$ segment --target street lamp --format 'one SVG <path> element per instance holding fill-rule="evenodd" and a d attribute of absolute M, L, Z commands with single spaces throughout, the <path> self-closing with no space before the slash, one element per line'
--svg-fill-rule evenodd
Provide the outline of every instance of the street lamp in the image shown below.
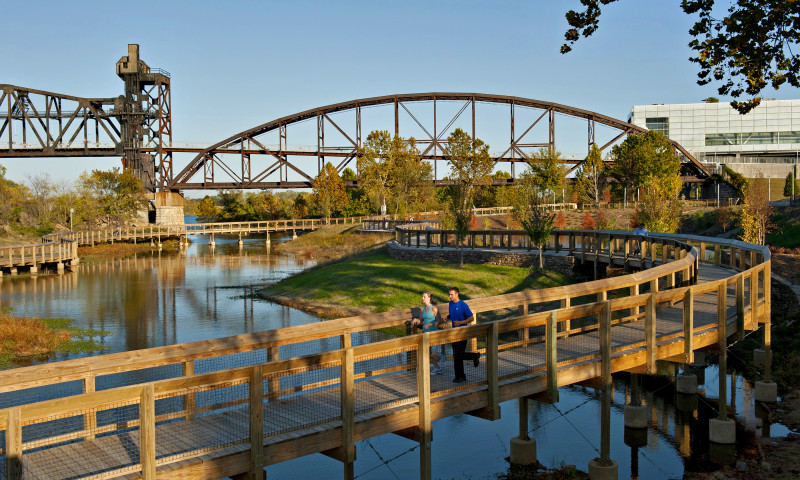
<path fill-rule="evenodd" d="M 70 216 L 70 232 L 74 231 L 73 230 L 73 218 L 74 208 L 70 208 L 70 212 L 69 210 Z"/>

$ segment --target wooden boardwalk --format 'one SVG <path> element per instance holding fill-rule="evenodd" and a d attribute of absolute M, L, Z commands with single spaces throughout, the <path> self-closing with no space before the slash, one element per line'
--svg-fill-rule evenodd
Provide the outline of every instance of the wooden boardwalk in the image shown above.
<path fill-rule="evenodd" d="M 527 292 L 471 301 L 475 313 L 518 309 L 518 313 L 489 323 L 350 346 L 355 333 L 384 328 L 409 315 L 407 311 L 376 315 L 368 322 L 347 319 L 276 331 L 249 346 L 246 340 L 168 347 L 152 352 L 116 354 L 101 367 L 103 357 L 64 365 L 59 380 L 86 379 L 89 371 L 121 372 L 121 358 L 134 359 L 149 367 L 183 362 L 182 376 L 94 392 L 94 384 L 81 395 L 14 407 L 0 411 L 6 433 L 3 449 L 6 456 L 0 478 L 155 478 L 218 478 L 250 472 L 258 477 L 263 467 L 320 451 L 339 459 L 352 468 L 355 441 L 393 432 L 426 442 L 432 420 L 467 412 L 490 419 L 500 417 L 499 402 L 549 392 L 561 386 L 602 377 L 619 370 L 647 371 L 659 359 L 689 362 L 694 350 L 716 346 L 728 336 L 754 329 L 769 318 L 768 253 L 758 250 L 765 260 L 744 271 L 703 262 L 692 272 L 699 249 L 686 244 L 689 255 L 675 255 L 675 261 L 624 277 L 566 287 L 554 292 Z M 452 384 L 452 359 L 444 363 L 445 374 L 429 375 L 429 347 L 450 354 L 449 344 L 462 338 L 475 343 L 483 353 L 479 367 L 466 366 L 467 383 Z M 248 351 L 260 347 L 270 361 L 194 375 L 197 359 Z M 341 348 L 284 360 L 279 359 L 279 346 L 314 338 L 341 338 Z M 40 368 L 41 379 L 21 375 L 0 379 L 0 392 L 47 385 L 46 372 Z M 562 308 L 528 313 L 559 298 Z M 572 305 L 588 295 L 597 295 L 597 302 Z M 757 258 L 733 254 L 730 263 Z M 696 279 L 697 285 L 677 286 L 675 274 L 681 282 Z M 662 284 L 676 288 L 659 291 Z M 726 318 L 720 329 L 720 313 Z"/>

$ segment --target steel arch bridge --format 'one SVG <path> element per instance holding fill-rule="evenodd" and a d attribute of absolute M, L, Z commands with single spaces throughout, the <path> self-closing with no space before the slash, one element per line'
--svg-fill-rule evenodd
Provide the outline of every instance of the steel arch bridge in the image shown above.
<path fill-rule="evenodd" d="M 311 109 L 276 119 L 236 134 L 204 149 L 167 147 L 168 152 L 196 153 L 195 157 L 178 173 L 162 180 L 165 190 L 299 188 L 313 186 L 313 180 L 328 160 L 336 159 L 335 165 L 340 174 L 362 154 L 363 113 L 372 107 L 382 106 L 386 111 L 377 125 L 370 124 L 367 131 L 386 130 L 405 137 L 414 136 L 420 148 L 422 158 L 432 161 L 436 173 L 438 162 L 445 161 L 446 136 L 459 126 L 476 138 L 482 138 L 476 127 L 476 104 L 508 105 L 507 125 L 510 129 L 510 139 L 493 157 L 497 164 L 507 164 L 513 178 L 515 164 L 526 160 L 536 148 L 545 147 L 556 148 L 556 114 L 586 121 L 587 147 L 595 143 L 604 150 L 627 135 L 645 133 L 646 129 L 602 114 L 551 102 L 512 96 L 472 93 L 436 92 L 392 95 L 359 99 Z M 710 172 L 677 142 L 671 141 L 687 170 L 700 179 L 710 177 Z M 301 129 L 300 124 L 308 125 L 309 121 L 315 121 L 315 128 L 307 129 L 300 137 L 316 134 L 316 146 L 297 147 L 288 142 L 290 130 Z M 596 142 L 596 134 L 598 126 L 610 127 L 615 133 L 607 142 Z M 423 102 L 433 106 L 422 115 L 418 108 Z M 532 132 L 537 130 L 544 134 L 540 140 L 532 139 Z M 520 109 L 528 110 L 529 119 L 521 121 Z M 583 159 L 567 159 L 574 169 Z M 309 165 L 309 157 L 316 157 L 316 167 Z M 434 173 L 436 184 L 446 183 Z"/>

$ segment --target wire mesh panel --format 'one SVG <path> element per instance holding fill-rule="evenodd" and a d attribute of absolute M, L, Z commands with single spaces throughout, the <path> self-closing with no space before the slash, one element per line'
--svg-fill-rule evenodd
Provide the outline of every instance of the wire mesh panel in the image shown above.
<path fill-rule="evenodd" d="M 95 389 L 99 391 L 108 389 L 157 381 L 172 378 L 176 378 L 181 376 L 181 364 L 171 364 L 160 366 L 140 369 L 98 376 L 95 379 Z"/>
<path fill-rule="evenodd" d="M 501 327 L 498 336 L 498 343 L 500 351 L 498 358 L 498 379 L 505 379 L 510 378 L 545 369 L 545 357 L 544 326 L 538 326 L 532 327 L 525 327 L 506 330 Z"/>
<path fill-rule="evenodd" d="M 164 463 L 181 458 L 220 450 L 231 446 L 249 443 L 249 383 L 245 380 L 236 380 L 232 385 L 196 388 L 190 390 L 194 407 L 186 414 L 176 418 L 174 414 L 186 399 L 187 394 L 179 395 L 172 394 L 156 397 L 156 458 L 159 463 Z"/>
<path fill-rule="evenodd" d="M 384 408 L 403 405 L 417 400 L 417 355 L 416 346 L 397 350 L 393 349 L 392 353 L 362 356 L 355 359 L 355 413 L 359 414 Z M 358 378 L 364 372 L 371 372 L 369 376 Z"/>
<path fill-rule="evenodd" d="M 559 338 L 557 342 L 557 357 L 559 364 L 563 364 L 574 363 L 594 358 L 599 358 L 599 327 L 600 315 L 596 314 L 577 317 L 570 320 L 569 335 L 563 338 Z"/>
<path fill-rule="evenodd" d="M 268 401 L 264 406 L 265 437 L 278 435 L 310 428 L 322 424 L 341 419 L 341 394 L 339 382 L 341 365 L 337 362 L 300 368 L 285 372 L 271 373 L 265 376 L 264 391 Z M 276 396 L 268 393 L 279 383 L 281 392 Z"/>
<path fill-rule="evenodd" d="M 41 418 L 22 427 L 22 437 L 24 450 L 22 459 L 23 479 L 45 479 L 78 478 L 113 471 L 119 474 L 138 471 L 140 467 L 139 415 L 138 399 L 83 410 L 78 414 L 73 413 Z"/>
<path fill-rule="evenodd" d="M 74 380 L 76 381 L 63 382 L 51 385 L 47 385 L 0 393 L 0 408 L 7 408 L 36 402 L 77 395 L 83 392 L 83 384 L 81 380 Z"/>
<path fill-rule="evenodd" d="M 194 372 L 197 374 L 255 365 L 265 363 L 268 361 L 266 348 L 247 351 L 203 359 L 194 360 Z"/>

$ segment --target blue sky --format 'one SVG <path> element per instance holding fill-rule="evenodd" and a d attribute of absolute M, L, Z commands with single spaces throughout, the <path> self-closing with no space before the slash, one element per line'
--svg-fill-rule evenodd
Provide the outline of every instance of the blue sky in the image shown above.
<path fill-rule="evenodd" d="M 627 0 L 605 7 L 600 29 L 592 38 L 581 40 L 569 55 L 558 53 L 566 26 L 564 12 L 580 6 L 578 0 L 344 1 L 239 2 L 183 1 L 143 1 L 132 4 L 105 1 L 63 2 L 33 0 L 29 2 L 9 2 L 4 7 L 4 41 L 0 45 L 0 82 L 79 96 L 110 97 L 123 93 L 122 81 L 114 74 L 114 63 L 126 53 L 128 43 L 139 43 L 142 58 L 152 67 L 164 68 L 172 74 L 173 141 L 211 143 L 272 119 L 322 105 L 371 96 L 428 91 L 478 92 L 520 96 L 565 104 L 624 119 L 634 104 L 695 102 L 716 94 L 715 85 L 697 86 L 695 64 L 689 63 L 688 30 L 695 19 L 682 13 L 678 0 Z M 120 165 L 118 159 L 44 160 L 8 159 L 1 162 L 11 180 L 24 181 L 26 175 L 48 171 L 54 180 L 71 180 L 84 170 Z M 786 87 L 777 92 L 765 92 L 766 97 L 797 98 L 797 89 Z"/>

